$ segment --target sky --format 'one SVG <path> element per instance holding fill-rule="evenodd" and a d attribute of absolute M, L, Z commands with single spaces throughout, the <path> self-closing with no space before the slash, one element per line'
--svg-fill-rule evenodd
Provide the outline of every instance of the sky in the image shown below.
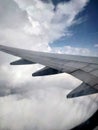
<path fill-rule="evenodd" d="M 98 94 L 93 95 L 69 100 L 65 97 L 69 92 L 81 84 L 81 81 L 72 76 L 65 73 L 52 76 L 40 77 L 36 78 L 32 77 L 32 73 L 44 67 L 38 64 L 23 66 L 10 66 L 9 63 L 18 59 L 19 58 L 0 52 L 0 130 L 64 130 L 69 130 L 74 127 L 84 122 L 96 112 L 98 108 Z M 97 0 L 79 0 L 69 0 L 65 1 L 57 0 L 27 0 L 0 0 L 0 44 L 14 47 L 27 49 L 31 50 L 44 51 L 50 52 L 71 54 L 80 55 L 88 55 L 97 56 L 97 50 L 98 46 L 97 37 L 97 20 L 98 22 L 97 13 Z M 97 18 L 94 20 L 92 19 Z"/>
<path fill-rule="evenodd" d="M 70 31 L 71 36 L 68 37 L 64 36 L 60 38 L 60 39 L 53 42 L 52 47 L 57 47 L 57 46 L 61 47 L 62 45 L 62 47 L 66 46 L 79 47 L 84 48 L 88 48 L 93 51 L 98 51 L 98 24 L 97 26 L 98 22 L 98 17 L 97 12 L 98 14 L 98 7 L 97 9 L 98 3 L 98 1 L 96 0 L 92 0 L 90 1 L 89 1 L 87 6 L 83 9 L 83 11 L 79 13 L 76 17 L 77 20 L 78 18 L 78 23 L 77 21 L 76 25 L 72 26 L 69 28 L 69 33 Z"/>

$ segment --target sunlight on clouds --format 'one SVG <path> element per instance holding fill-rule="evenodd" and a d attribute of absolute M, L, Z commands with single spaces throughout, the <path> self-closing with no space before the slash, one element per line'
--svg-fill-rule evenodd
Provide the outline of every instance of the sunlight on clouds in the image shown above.
<path fill-rule="evenodd" d="M 20 14 L 16 13 L 17 19 L 19 14 L 21 17 L 11 24 L 14 25 L 15 23 L 19 23 L 18 21 L 21 21 L 22 25 L 18 24 L 18 26 L 17 28 L 7 27 L 0 31 L 0 33 L 3 39 L 9 42 L 4 44 L 12 45 L 16 47 L 20 47 L 28 49 L 46 51 L 50 51 L 51 49 L 49 45 L 49 43 L 51 43 L 56 40 L 62 37 L 63 36 L 67 36 L 71 35 L 70 30 L 69 32 L 69 27 L 76 23 L 77 20 L 75 18 L 77 14 L 81 12 L 86 5 L 88 1 L 88 0 L 79 1 L 75 0 L 67 2 L 66 2 L 63 4 L 61 3 L 57 5 L 56 11 L 54 11 L 54 6 L 51 2 L 49 3 L 43 3 L 42 1 L 38 0 L 27 0 L 29 1 L 23 0 L 14 0 L 17 5 L 17 10 L 21 10 Z M 12 10 L 11 15 L 6 16 L 8 17 L 8 19 L 12 19 L 14 14 L 14 13 Z M 24 20 L 22 17 L 25 15 Z M 5 23 L 7 22 L 5 21 L 4 21 Z"/>
<path fill-rule="evenodd" d="M 29 16 L 28 20 L 29 19 L 32 26 L 28 25 L 25 25 L 24 30 L 27 34 L 32 35 L 33 34 L 34 35 L 38 35 L 42 33 L 40 28 L 40 24 L 36 21 L 33 20 L 32 22 L 32 20 Z"/>
<path fill-rule="evenodd" d="M 38 0 L 39 1 L 33 0 L 35 1 L 28 0 L 33 4 L 28 4 L 28 2 L 21 0 L 23 1 L 17 0 L 15 0 L 18 4 L 20 8 L 24 11 L 26 11 L 28 18 L 29 22 L 27 23 L 26 24 L 24 28 L 26 32 L 33 36 L 34 34 L 38 36 L 41 40 L 42 38 L 45 44 L 48 44 L 53 41 L 58 39 L 64 35 L 68 35 L 68 28 L 74 24 L 75 24 L 74 19 L 75 21 L 75 16 L 80 12 L 81 12 L 88 1 L 88 0 L 81 1 L 79 2 L 76 0 L 68 2 L 64 4 L 58 4 L 58 5 L 55 12 L 54 10 L 54 6 L 51 2 L 49 3 L 44 3 Z M 42 45 L 43 45 L 42 39 L 41 41 Z M 36 44 L 38 44 L 37 42 Z M 33 41 L 33 38 L 32 39 Z"/>

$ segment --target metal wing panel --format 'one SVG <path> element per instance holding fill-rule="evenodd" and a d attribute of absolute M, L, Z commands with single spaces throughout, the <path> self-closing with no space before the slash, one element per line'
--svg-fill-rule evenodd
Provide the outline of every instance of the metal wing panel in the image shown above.
<path fill-rule="evenodd" d="M 0 46 L 0 50 L 9 54 L 13 54 L 12 55 L 20 57 L 26 60 L 33 61 L 31 62 L 39 63 L 43 65 L 48 66 L 55 69 L 60 70 L 61 70 L 62 62 L 61 63 L 58 59 L 54 61 L 54 59 L 48 58 L 45 56 L 44 55 L 46 54 L 44 53 L 43 53 L 31 51 L 20 49 L 10 47 Z M 43 56 L 40 54 L 44 54 Z"/>
<path fill-rule="evenodd" d="M 84 72 L 87 71 L 89 72 L 97 68 L 98 66 L 98 65 L 93 63 L 93 64 L 88 63 L 91 62 L 96 62 L 96 63 L 98 62 L 98 58 L 96 57 L 91 58 L 93 57 L 74 56 L 70 55 L 58 54 L 56 54 L 41 52 L 30 51 L 22 49 L 15 48 L 9 47 L 4 46 L 0 45 L 0 50 L 5 52 L 22 58 L 23 59 L 27 60 L 32 62 L 39 63 L 48 67 L 50 67 L 58 70 L 64 72 L 70 73 L 70 74 L 75 71 L 77 70 L 84 70 Z M 89 77 L 89 74 L 85 73 L 83 73 L 85 78 L 85 75 Z M 97 75 L 97 72 L 93 71 L 92 74 Z M 79 73 L 82 74 L 78 71 L 77 72 L 79 76 Z M 79 78 L 79 77 L 80 76 L 76 77 Z M 74 73 L 73 74 L 75 77 Z"/>
<path fill-rule="evenodd" d="M 73 61 L 68 61 L 65 65 L 79 69 L 80 68 L 82 68 L 88 65 L 87 63 L 81 62 L 77 61 L 79 62 Z"/>
<path fill-rule="evenodd" d="M 89 73 L 92 74 L 95 76 L 98 77 L 98 69 L 96 70 L 95 70 Z"/>
<path fill-rule="evenodd" d="M 84 64 L 83 66 L 87 64 L 86 62 L 85 64 L 83 63 L 79 63 L 79 61 L 77 66 L 76 63 L 73 61 L 68 60 L 64 59 L 64 56 L 62 59 L 62 54 L 61 56 L 60 54 L 61 58 L 57 56 L 59 56 L 58 54 L 56 57 L 56 54 L 52 54 L 41 52 L 43 53 L 39 52 L 31 51 L 20 49 L 10 47 L 0 46 L 0 50 L 7 53 L 23 58 L 23 59 L 37 63 L 39 63 L 46 66 L 59 70 L 64 72 L 71 73 L 71 72 L 76 70 L 78 67 L 78 70 L 81 66 L 80 64 Z"/>
<path fill-rule="evenodd" d="M 83 81 L 91 86 L 96 86 L 94 85 L 98 84 L 98 77 L 95 76 L 91 74 L 81 70 L 77 70 L 77 71 L 71 73 L 71 75 L 72 75 L 79 79 Z"/>
<path fill-rule="evenodd" d="M 51 58 L 58 59 L 64 61 L 62 60 L 66 61 L 65 60 L 71 61 L 75 61 L 83 63 L 84 62 L 85 63 L 89 63 L 98 64 L 98 57 L 93 57 L 81 56 L 73 55 L 59 54 L 52 53 L 42 52 L 31 51 L 29 50 L 30 51 L 22 49 L 21 49 L 10 47 L 5 46 L 1 45 L 0 46 L 0 50 L 5 52 L 16 56 L 23 57 L 25 56 L 26 57 L 34 55 L 39 56 L 41 56 L 45 58 Z"/>
<path fill-rule="evenodd" d="M 86 71 L 87 72 L 92 72 L 92 71 L 97 69 L 98 71 L 98 64 L 88 64 L 88 65 L 82 68 L 82 70 Z"/>

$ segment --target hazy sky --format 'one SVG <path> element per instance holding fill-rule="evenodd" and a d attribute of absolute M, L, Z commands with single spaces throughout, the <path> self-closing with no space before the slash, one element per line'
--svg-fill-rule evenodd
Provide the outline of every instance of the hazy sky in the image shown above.
<path fill-rule="evenodd" d="M 89 118 L 97 109 L 98 103 L 97 94 L 90 96 L 83 97 L 75 99 L 66 100 L 66 95 L 73 89 L 80 85 L 81 81 L 67 74 L 61 74 L 53 76 L 41 77 L 35 78 L 30 75 L 34 72 L 44 66 L 39 65 L 15 66 L 10 66 L 9 63 L 16 60 L 18 58 L 0 52 L 0 130 L 64 130 L 68 130 L 76 125 L 80 124 Z M 37 0 L 0 0 L 0 44 L 5 45 L 27 49 L 40 51 L 44 51 L 61 53 L 85 55 L 97 55 L 97 49 L 98 45 L 97 40 L 97 23 L 98 19 L 96 17 L 96 10 L 97 0 L 92 0 L 96 2 L 93 2 L 89 0 L 69 0 L 65 1 Z M 96 19 L 92 22 L 92 17 Z"/>

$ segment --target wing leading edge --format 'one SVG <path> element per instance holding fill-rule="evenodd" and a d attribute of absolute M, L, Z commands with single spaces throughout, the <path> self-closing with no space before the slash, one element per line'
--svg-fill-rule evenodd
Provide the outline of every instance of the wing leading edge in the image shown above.
<path fill-rule="evenodd" d="M 70 74 L 83 81 L 83 83 L 77 88 L 70 92 L 67 96 L 69 98 L 77 97 L 86 95 L 98 93 L 98 57 L 93 57 L 77 56 L 73 55 L 59 54 L 49 53 L 43 52 L 39 52 L 27 50 L 10 47 L 5 46 L 1 45 L 0 46 L 0 51 L 2 51 L 15 56 L 21 57 L 21 59 L 17 61 L 12 62 L 11 65 L 18 65 L 31 64 L 38 63 L 43 65 L 46 66 L 46 67 L 31 75 L 36 76 L 41 76 L 54 74 L 61 73 L 65 72 Z"/>

